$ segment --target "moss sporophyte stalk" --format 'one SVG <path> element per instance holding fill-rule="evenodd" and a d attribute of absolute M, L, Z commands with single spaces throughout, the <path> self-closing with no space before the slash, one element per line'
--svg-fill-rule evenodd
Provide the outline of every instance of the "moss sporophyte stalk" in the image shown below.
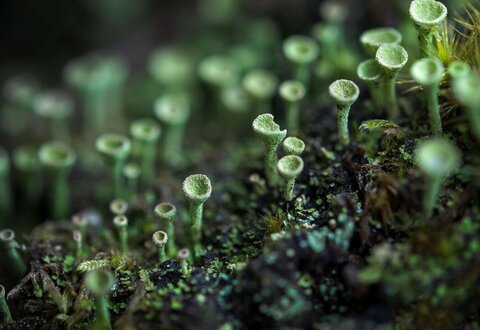
<path fill-rule="evenodd" d="M 383 70 L 382 73 L 382 77 L 384 105 L 386 107 L 388 114 L 390 120 L 395 120 L 399 115 L 399 108 L 397 100 L 396 87 L 396 82 L 397 76 L 400 71 L 406 64 L 408 60 L 408 53 L 402 46 L 394 44 L 383 44 L 378 49 L 376 53 L 375 58 L 378 63 Z"/>
<path fill-rule="evenodd" d="M 278 174 L 276 165 L 278 157 L 277 152 L 278 147 L 287 134 L 287 130 L 280 130 L 280 126 L 274 122 L 274 117 L 270 114 L 261 114 L 253 121 L 252 126 L 255 133 L 263 142 L 265 147 L 265 175 L 270 186 L 275 186 L 278 180 Z"/>
<path fill-rule="evenodd" d="M 418 166 L 424 173 L 426 176 L 426 187 L 423 204 L 424 208 L 424 215 L 426 219 L 431 218 L 441 188 L 442 182 L 446 177 L 450 175 L 460 167 L 460 152 L 454 144 L 448 140 L 443 138 L 435 138 L 420 142 L 415 153 L 415 159 Z"/>
<path fill-rule="evenodd" d="M 62 142 L 53 141 L 42 144 L 38 152 L 38 157 L 43 166 L 47 169 L 51 188 L 52 189 L 50 198 L 51 210 L 50 208 L 51 216 L 55 219 L 64 219 L 69 216 L 70 204 L 70 190 L 68 182 L 68 178 L 70 171 L 76 160 L 76 154 L 70 146 Z"/>
<path fill-rule="evenodd" d="M 418 37 L 422 56 L 428 56 L 432 43 L 432 39 L 438 32 L 439 25 L 446 19 L 448 12 L 447 8 L 441 2 L 434 0 L 415 0 L 411 2 L 409 10 L 410 16 L 416 27 L 418 32 Z"/>
<path fill-rule="evenodd" d="M 155 214 L 165 223 L 166 231 L 168 235 L 168 255 L 173 257 L 176 253 L 177 249 L 175 243 L 175 227 L 174 225 L 177 212 L 176 208 L 173 204 L 169 203 L 159 203 L 155 208 Z"/>
<path fill-rule="evenodd" d="M 112 329 L 108 304 L 108 295 L 115 284 L 116 280 L 114 276 L 111 272 L 104 270 L 95 270 L 88 273 L 85 277 L 85 284 L 89 291 L 94 295 L 96 308 L 95 309 L 95 318 L 91 329 L 99 330 Z"/>
<path fill-rule="evenodd" d="M 287 130 L 292 134 L 295 134 L 299 132 L 299 128 L 300 106 L 301 101 L 305 98 L 306 92 L 304 85 L 298 81 L 290 80 L 282 83 L 279 88 L 279 94 L 283 101 L 284 105 L 287 126 Z"/>
<path fill-rule="evenodd" d="M 100 136 L 96 142 L 96 148 L 104 157 L 106 164 L 109 168 L 111 174 L 115 197 L 122 197 L 124 193 L 124 187 L 122 177 L 122 170 L 126 160 L 130 153 L 131 149 L 131 145 L 130 140 L 126 137 L 121 135 L 108 133 Z"/>
<path fill-rule="evenodd" d="M 186 95 L 180 93 L 176 94 L 170 94 L 162 96 L 156 100 L 154 107 L 155 116 L 159 119 L 164 126 L 165 130 L 163 138 L 162 153 L 162 160 L 168 164 L 174 165 L 179 163 L 183 160 L 182 149 L 183 138 L 185 126 L 190 114 L 190 105 Z"/>
<path fill-rule="evenodd" d="M 192 228 L 192 232 L 194 243 L 194 253 L 197 258 L 200 254 L 202 249 L 201 245 L 202 229 L 203 209 L 203 205 L 211 195 L 212 191 L 212 186 L 208 176 L 201 174 L 195 174 L 189 176 L 184 180 L 182 188 L 189 202 L 189 208 Z"/>
<path fill-rule="evenodd" d="M 440 84 L 445 70 L 442 63 L 437 58 L 427 58 L 416 61 L 411 68 L 411 74 L 414 80 L 422 86 L 424 90 L 428 105 L 428 109 L 432 133 L 434 135 L 440 135 L 442 132 L 442 127 L 439 107 L 438 96 L 440 89 Z"/>
<path fill-rule="evenodd" d="M 278 171 L 280 175 L 285 181 L 285 192 L 284 194 L 285 200 L 289 201 L 293 199 L 294 193 L 295 180 L 298 176 L 303 170 L 304 166 L 303 160 L 299 156 L 293 155 L 288 155 L 283 157 L 279 160 L 277 165 Z"/>
<path fill-rule="evenodd" d="M 342 79 L 334 82 L 329 86 L 329 94 L 334 100 L 337 106 L 337 128 L 339 139 L 340 144 L 343 146 L 347 146 L 350 142 L 349 132 L 348 127 L 348 118 L 351 106 L 355 103 L 359 96 L 359 88 L 354 82 L 347 80 Z"/>

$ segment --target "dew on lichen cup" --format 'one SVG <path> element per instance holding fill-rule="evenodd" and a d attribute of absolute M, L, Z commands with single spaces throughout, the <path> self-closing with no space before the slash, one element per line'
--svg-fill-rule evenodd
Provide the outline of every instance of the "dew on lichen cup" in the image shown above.
<path fill-rule="evenodd" d="M 261 114 L 253 121 L 252 126 L 255 133 L 263 142 L 265 147 L 265 175 L 270 186 L 275 186 L 278 180 L 278 174 L 276 165 L 277 163 L 277 152 L 278 146 L 286 136 L 288 130 L 281 130 L 279 125 L 274 122 L 274 116 L 270 114 Z"/>
<path fill-rule="evenodd" d="M 310 82 L 310 65 L 316 60 L 319 55 L 319 47 L 315 39 L 307 36 L 299 35 L 294 35 L 287 38 L 283 43 L 283 52 L 285 57 L 293 64 L 295 72 L 294 74 L 294 78 L 302 83 L 308 91 Z"/>
<path fill-rule="evenodd" d="M 439 25 L 446 19 L 448 12 L 447 7 L 439 1 L 433 0 L 415 0 L 410 3 L 409 14 L 417 29 L 421 52 L 424 57 L 428 55 L 432 42 L 432 38 L 438 31 Z"/>
<path fill-rule="evenodd" d="M 127 137 L 117 134 L 107 133 L 100 136 L 97 140 L 95 145 L 97 150 L 104 156 L 105 161 L 111 172 L 114 193 L 117 198 L 123 197 L 124 191 L 122 176 L 122 170 L 125 162 L 131 151 L 131 145 L 130 141 Z"/>
<path fill-rule="evenodd" d="M 360 37 L 360 41 L 362 45 L 365 50 L 369 55 L 374 56 L 379 47 L 384 44 L 400 44 L 402 41 L 402 36 L 399 31 L 393 28 L 384 28 L 377 28 L 365 31 Z"/>
<path fill-rule="evenodd" d="M 416 61 L 411 68 L 411 74 L 414 80 L 423 87 L 427 101 L 430 122 L 433 135 L 440 135 L 442 132 L 442 126 L 439 108 L 438 97 L 440 90 L 440 83 L 445 71 L 442 62 L 436 58 L 427 58 Z"/>
<path fill-rule="evenodd" d="M 203 217 L 203 204 L 210 198 L 212 191 L 212 186 L 210 180 L 206 175 L 200 174 L 195 174 L 187 177 L 184 181 L 182 187 L 183 191 L 189 202 L 189 207 L 194 243 L 194 248 L 195 256 L 198 257 L 201 253 L 202 248 L 201 247 L 202 223 Z"/>
<path fill-rule="evenodd" d="M 300 139 L 296 137 L 287 137 L 287 138 L 283 140 L 282 146 L 284 151 L 287 155 L 295 155 L 299 156 L 304 152 L 305 148 L 305 142 Z"/>
<path fill-rule="evenodd" d="M 353 82 L 349 80 L 342 79 L 334 82 L 329 86 L 329 93 L 332 98 L 335 102 L 337 107 L 337 128 L 339 139 L 341 146 L 347 146 L 350 142 L 349 132 L 348 127 L 348 118 L 351 106 L 355 103 L 359 96 L 359 89 L 357 85 Z"/>
<path fill-rule="evenodd" d="M 434 209 L 441 187 L 443 180 L 459 168 L 460 164 L 460 152 L 454 144 L 448 140 L 443 138 L 432 138 L 434 139 L 424 140 L 418 144 L 415 154 L 415 160 L 418 166 L 426 176 L 426 187 L 423 204 L 425 217 L 428 219 L 432 216 Z"/>
<path fill-rule="evenodd" d="M 50 199 L 51 209 L 50 208 L 51 215 L 55 220 L 64 219 L 69 217 L 70 203 L 70 190 L 68 182 L 68 176 L 72 167 L 76 160 L 76 155 L 73 149 L 68 145 L 62 142 L 54 141 L 43 143 L 38 152 L 38 157 L 42 165 L 47 169 L 49 176 L 49 187 L 51 191 Z"/>
<path fill-rule="evenodd" d="M 165 133 L 162 139 L 163 140 L 162 149 L 162 160 L 169 165 L 174 165 L 180 163 L 183 159 L 183 149 L 182 145 L 185 127 L 191 111 L 189 102 L 187 98 L 184 94 L 166 94 L 157 99 L 154 105 L 154 113 L 158 120 L 164 125 Z"/>
<path fill-rule="evenodd" d="M 270 112 L 271 108 L 271 102 L 276 90 L 278 82 L 278 78 L 271 72 L 267 70 L 261 69 L 254 69 L 247 73 L 243 78 L 242 85 L 245 90 L 256 102 L 257 114 L 266 113 Z"/>
<path fill-rule="evenodd" d="M 41 117 L 46 119 L 49 123 L 52 138 L 59 140 L 68 141 L 69 139 L 68 119 L 73 113 L 74 106 L 73 101 L 66 93 L 55 90 L 41 92 L 34 100 L 33 104 L 33 108 L 36 114 Z"/>
<path fill-rule="evenodd" d="M 285 114 L 287 126 L 287 130 L 292 134 L 296 134 L 299 132 L 300 120 L 300 102 L 304 99 L 306 92 L 304 85 L 300 81 L 290 80 L 282 83 L 279 88 L 279 94 L 284 104 Z"/>
<path fill-rule="evenodd" d="M 382 83 L 384 88 L 383 92 L 384 104 L 387 110 L 388 114 L 390 120 L 394 120 L 398 117 L 399 113 L 396 90 L 396 82 L 397 76 L 400 71 L 408 62 L 408 53 L 402 46 L 394 44 L 384 44 L 378 48 L 375 57 L 377 62 L 383 70 L 382 73 Z"/>
<path fill-rule="evenodd" d="M 284 197 L 286 201 L 290 201 L 294 198 L 294 193 L 295 181 L 298 176 L 303 171 L 304 165 L 303 160 L 299 156 L 293 155 L 288 155 L 283 157 L 279 160 L 277 165 L 278 171 L 280 175 L 285 181 L 285 188 Z"/>

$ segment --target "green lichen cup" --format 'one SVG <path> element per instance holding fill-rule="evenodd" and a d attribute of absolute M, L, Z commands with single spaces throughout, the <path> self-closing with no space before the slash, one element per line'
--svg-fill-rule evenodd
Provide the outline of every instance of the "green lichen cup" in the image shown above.
<path fill-rule="evenodd" d="M 286 201 L 290 201 L 293 199 L 294 195 L 295 180 L 300 174 L 303 171 L 304 165 L 303 159 L 296 155 L 288 155 L 283 157 L 278 161 L 277 168 L 280 175 L 285 181 L 285 191 L 284 196 Z"/>

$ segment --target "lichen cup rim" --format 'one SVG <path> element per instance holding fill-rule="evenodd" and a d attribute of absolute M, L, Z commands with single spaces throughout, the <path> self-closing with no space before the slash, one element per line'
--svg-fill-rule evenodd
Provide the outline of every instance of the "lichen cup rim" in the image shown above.
<path fill-rule="evenodd" d="M 417 164 L 427 175 L 435 177 L 443 177 L 453 172 L 460 166 L 460 152 L 454 144 L 445 138 L 434 138 L 422 141 L 419 143 L 415 152 L 415 160 Z"/>
<path fill-rule="evenodd" d="M 140 118 L 132 122 L 130 126 L 130 134 L 135 138 L 142 141 L 151 142 L 155 141 L 160 137 L 161 131 L 160 125 L 154 120 L 150 118 Z"/>
<path fill-rule="evenodd" d="M 411 74 L 414 80 L 420 84 L 425 86 L 432 85 L 439 83 L 445 71 L 445 70 L 441 61 L 435 58 L 425 58 L 418 60 L 412 65 L 411 70 Z"/>
<path fill-rule="evenodd" d="M 54 168 L 65 168 L 71 166 L 75 163 L 76 159 L 76 155 L 73 149 L 67 144 L 63 142 L 59 141 L 49 141 L 42 144 L 38 152 L 38 157 L 41 163 L 45 165 L 50 166 Z"/>
<path fill-rule="evenodd" d="M 288 80 L 283 82 L 282 82 L 279 87 L 279 93 L 282 98 L 290 102 L 297 102 L 304 98 L 306 93 L 306 90 L 304 86 L 300 81 L 294 80 Z"/>
<path fill-rule="evenodd" d="M 211 195 L 212 191 L 212 187 L 210 179 L 206 175 L 202 174 L 192 174 L 186 178 L 183 182 L 182 189 L 189 200 L 199 203 L 205 202 Z"/>
<path fill-rule="evenodd" d="M 171 203 L 167 202 L 163 202 L 156 205 L 154 210 L 155 214 L 161 218 L 170 218 L 175 216 L 177 211 L 176 207 Z"/>
<path fill-rule="evenodd" d="M 353 104 L 358 98 L 360 94 L 360 91 L 358 87 L 353 81 L 345 79 L 340 79 L 335 81 L 329 85 L 329 95 L 335 100 L 338 105 L 349 106 Z"/>
<path fill-rule="evenodd" d="M 316 41 L 311 37 L 304 35 L 293 35 L 285 39 L 283 43 L 283 52 L 286 58 L 291 61 L 295 63 L 302 64 L 307 64 L 312 62 L 318 57 L 319 53 L 319 47 Z"/>
<path fill-rule="evenodd" d="M 374 82 L 379 80 L 381 75 L 381 68 L 377 61 L 374 59 L 367 59 L 359 64 L 357 68 L 357 75 L 362 81 L 369 82 Z"/>
<path fill-rule="evenodd" d="M 165 246 L 168 240 L 168 234 L 165 232 L 160 230 L 155 232 L 154 232 L 152 236 L 152 239 L 154 243 L 157 247 Z"/>
<path fill-rule="evenodd" d="M 394 44 L 382 44 L 378 49 L 374 57 L 381 67 L 390 71 L 396 72 L 400 70 L 407 64 L 408 60 L 408 54 L 404 47 L 400 45 Z"/>
<path fill-rule="evenodd" d="M 282 144 L 284 149 L 287 153 L 293 153 L 297 155 L 301 154 L 305 150 L 305 146 L 306 146 L 304 141 L 296 137 L 288 137 L 284 139 Z"/>
<path fill-rule="evenodd" d="M 253 69 L 246 73 L 242 81 L 242 85 L 245 90 L 250 94 L 260 99 L 267 99 L 274 95 L 276 89 L 278 84 L 278 78 L 271 71 L 263 69 Z"/>
<path fill-rule="evenodd" d="M 252 125 L 254 132 L 258 135 L 263 139 L 265 138 L 272 139 L 279 143 L 287 135 L 287 130 L 281 130 L 279 125 L 274 121 L 274 115 L 267 113 L 266 114 L 262 114 L 256 117 L 253 122 Z"/>
<path fill-rule="evenodd" d="M 434 26 L 440 24 L 447 17 L 448 13 L 448 9 L 444 4 L 439 1 L 433 0 L 415 0 L 410 3 L 409 12 L 410 16 L 414 22 L 418 25 L 426 28 Z M 437 11 L 432 15 L 431 9 L 435 9 Z"/>
<path fill-rule="evenodd" d="M 190 115 L 190 105 L 186 95 L 182 94 L 167 94 L 161 96 L 157 98 L 154 104 L 154 113 L 157 118 L 162 122 L 168 125 L 180 125 L 186 122 Z"/>
<path fill-rule="evenodd" d="M 302 172 L 304 167 L 304 163 L 302 158 L 296 155 L 288 155 L 283 157 L 278 161 L 277 168 L 281 176 L 287 179 L 294 179 Z"/>
<path fill-rule="evenodd" d="M 379 47 L 384 44 L 400 44 L 403 38 L 400 32 L 394 28 L 388 27 L 379 27 L 381 28 L 376 28 L 365 31 L 361 34 L 360 39 L 361 44 L 366 48 L 371 50 L 375 50 Z"/>
<path fill-rule="evenodd" d="M 98 151 L 107 155 L 113 156 L 114 157 L 118 157 L 122 158 L 127 156 L 131 149 L 131 143 L 129 139 L 125 136 L 119 134 L 111 133 L 105 133 L 98 137 L 95 144 Z"/>

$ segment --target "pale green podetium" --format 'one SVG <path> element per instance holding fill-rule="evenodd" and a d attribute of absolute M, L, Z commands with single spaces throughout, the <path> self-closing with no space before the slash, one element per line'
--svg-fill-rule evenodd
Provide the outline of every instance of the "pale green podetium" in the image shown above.
<path fill-rule="evenodd" d="M 381 82 L 382 70 L 378 63 L 373 59 L 369 59 L 360 63 L 357 68 L 357 77 L 367 85 L 373 102 L 375 106 L 380 109 L 383 107 L 383 96 L 381 88 Z"/>
<path fill-rule="evenodd" d="M 280 175 L 285 181 L 285 191 L 284 196 L 286 201 L 291 201 L 294 196 L 294 191 L 295 181 L 302 171 L 303 171 L 304 165 L 303 159 L 298 156 L 294 155 L 288 155 L 283 157 L 279 160 L 277 165 L 278 171 Z"/>
<path fill-rule="evenodd" d="M 400 44 L 402 41 L 402 35 L 396 29 L 390 28 L 376 28 L 363 32 L 360 38 L 360 42 L 365 50 L 369 55 L 374 56 L 379 47 L 384 44 Z"/>
<path fill-rule="evenodd" d="M 183 275 L 186 276 L 188 276 L 189 272 L 188 266 L 188 262 L 187 262 L 190 257 L 190 250 L 186 248 L 183 248 L 178 251 L 177 256 L 180 261 L 181 270 Z"/>
<path fill-rule="evenodd" d="M 448 12 L 447 7 L 440 2 L 435 0 L 415 0 L 410 3 L 409 13 L 411 18 L 415 24 L 417 30 L 421 53 L 423 57 L 427 57 L 432 43 L 432 39 L 438 32 L 439 25 L 446 19 Z"/>
<path fill-rule="evenodd" d="M 10 214 L 11 210 L 12 202 L 9 176 L 10 178 L 10 161 L 7 153 L 4 149 L 0 147 L 0 216 L 1 220 L 0 221 L 0 225 L 6 225 L 6 222 L 3 220 Z"/>
<path fill-rule="evenodd" d="M 423 87 L 427 101 L 432 134 L 435 135 L 442 135 L 442 126 L 439 108 L 438 95 L 440 91 L 440 84 L 445 70 L 442 63 L 436 58 L 425 58 L 415 62 L 411 68 L 411 74 L 414 80 Z"/>
<path fill-rule="evenodd" d="M 138 190 L 138 183 L 141 172 L 141 170 L 140 166 L 135 163 L 131 162 L 128 163 L 124 165 L 122 172 L 123 174 L 127 180 L 127 193 L 125 194 L 127 199 L 130 200 L 137 194 Z"/>
<path fill-rule="evenodd" d="M 168 235 L 166 232 L 162 231 L 156 231 L 152 236 L 152 240 L 158 251 L 159 262 L 161 263 L 167 260 L 166 254 L 165 251 L 165 247 L 169 240 Z"/>
<path fill-rule="evenodd" d="M 3 94 L 7 102 L 3 110 L 1 123 L 4 130 L 13 136 L 17 136 L 21 133 L 25 131 L 30 123 L 30 113 L 33 102 L 40 89 L 40 84 L 33 76 L 21 74 L 23 75 L 16 75 L 8 79 L 3 86 Z"/>
<path fill-rule="evenodd" d="M 472 131 L 476 137 L 479 142 L 480 140 L 480 99 L 479 95 L 480 87 L 480 74 L 476 73 L 472 73 L 465 77 L 454 80 L 453 86 L 454 92 L 458 100 L 467 108 L 467 112 Z"/>
<path fill-rule="evenodd" d="M 279 88 L 279 94 L 284 104 L 285 114 L 287 126 L 287 130 L 292 134 L 296 134 L 299 132 L 300 118 L 300 103 L 304 98 L 306 94 L 306 91 L 304 86 L 301 82 L 293 80 L 282 82 Z"/>
<path fill-rule="evenodd" d="M 315 39 L 307 36 L 299 35 L 294 35 L 287 38 L 283 43 L 283 51 L 284 55 L 294 66 L 295 72 L 294 76 L 295 80 L 299 81 L 304 85 L 306 90 L 309 90 L 311 74 L 310 73 L 310 65 L 316 60 L 319 55 L 319 47 Z"/>
<path fill-rule="evenodd" d="M 150 183 L 155 179 L 155 169 L 157 144 L 160 138 L 161 130 L 157 122 L 152 119 L 145 118 L 136 120 L 130 125 L 130 132 L 133 138 L 134 150 L 137 154 L 137 156 L 141 165 L 141 176 L 143 184 Z"/>
<path fill-rule="evenodd" d="M 271 105 L 272 99 L 275 93 L 278 83 L 278 79 L 272 72 L 262 69 L 255 69 L 247 73 L 243 79 L 242 85 L 245 90 L 256 102 L 257 114 L 266 113 L 271 111 Z"/>
<path fill-rule="evenodd" d="M 208 176 L 201 174 L 195 174 L 189 176 L 184 180 L 182 188 L 189 202 L 189 207 L 192 226 L 192 233 L 194 241 L 194 248 L 195 256 L 198 257 L 201 252 L 201 239 L 202 229 L 203 207 L 206 200 L 211 197 L 212 190 L 212 186 Z"/>
<path fill-rule="evenodd" d="M 471 69 L 470 65 L 464 62 L 458 61 L 454 61 L 449 64 L 447 71 L 449 75 L 453 80 L 463 78 L 469 76 L 472 70 Z"/>
<path fill-rule="evenodd" d="M 64 75 L 66 82 L 81 94 L 82 100 L 85 139 L 103 132 L 108 128 L 121 121 L 122 103 L 122 95 L 123 87 L 128 75 L 128 69 L 125 64 L 118 58 L 96 54 L 92 54 L 70 61 L 65 68 Z"/>
<path fill-rule="evenodd" d="M 174 237 L 175 235 L 175 231 L 174 224 L 177 211 L 176 207 L 170 203 L 160 203 L 155 207 L 154 211 L 160 220 L 164 221 L 166 226 L 166 231 L 169 237 L 168 242 L 168 253 L 170 256 L 174 256 L 177 250 Z"/>
<path fill-rule="evenodd" d="M 277 150 L 279 145 L 287 135 L 287 130 L 280 130 L 280 126 L 274 122 L 274 116 L 271 114 L 261 114 L 253 121 L 252 126 L 255 133 L 263 142 L 265 147 L 265 175 L 268 181 L 268 184 L 272 187 L 276 186 L 278 180 L 277 163 L 278 158 L 277 155 Z"/>
<path fill-rule="evenodd" d="M 14 150 L 13 157 L 13 164 L 20 175 L 22 196 L 21 197 L 23 202 L 31 207 L 35 207 L 40 197 L 41 181 L 41 177 L 40 173 L 41 165 L 38 156 L 37 150 L 29 146 L 23 146 Z M 4 194 L 0 194 L 1 197 Z"/>
<path fill-rule="evenodd" d="M 120 215 L 125 215 L 128 210 L 128 203 L 123 199 L 118 198 L 111 201 L 111 202 L 109 205 L 110 210 L 115 216 Z"/>
<path fill-rule="evenodd" d="M 52 138 L 57 140 L 68 141 L 70 137 L 69 135 L 68 120 L 72 116 L 74 107 L 73 101 L 66 93 L 55 90 L 47 91 L 41 93 L 34 99 L 33 108 L 36 114 L 42 118 L 44 118 L 48 121 Z"/>
<path fill-rule="evenodd" d="M 93 324 L 91 325 L 91 329 L 100 330 L 107 330 L 112 329 L 108 305 L 108 296 L 116 282 L 114 275 L 110 271 L 104 270 L 95 270 L 88 273 L 85 277 L 85 284 L 88 290 L 94 295 L 96 308 L 95 309 L 95 318 Z"/>
<path fill-rule="evenodd" d="M 194 65 L 191 59 L 187 54 L 187 53 L 178 48 L 171 47 L 161 48 L 155 50 L 150 57 L 148 65 L 150 73 L 159 84 L 170 92 L 176 92 L 184 90 L 192 86 L 190 86 L 195 79 Z"/>
<path fill-rule="evenodd" d="M 384 104 L 387 110 L 388 114 L 390 120 L 395 120 L 399 115 L 399 108 L 397 100 L 396 87 L 396 82 L 397 76 L 401 69 L 405 66 L 408 61 L 408 53 L 402 46 L 394 44 L 384 44 L 378 48 L 375 59 L 383 70 L 382 75 L 382 81 L 384 89 L 383 94 L 385 103 Z"/>
<path fill-rule="evenodd" d="M 0 245 L 2 253 L 7 255 L 6 261 L 1 261 L 5 266 L 9 264 L 17 274 L 19 277 L 23 277 L 27 271 L 27 266 L 25 262 L 20 255 L 18 251 L 19 245 L 15 239 L 15 232 L 11 229 L 4 229 L 0 231 Z"/>
<path fill-rule="evenodd" d="M 11 313 L 10 312 L 6 299 L 6 294 L 4 286 L 0 285 L 0 312 L 1 316 L 0 327 L 1 325 L 5 325 L 8 323 L 12 321 Z"/>
<path fill-rule="evenodd" d="M 104 157 L 105 161 L 111 172 L 111 174 L 115 197 L 123 197 L 124 191 L 122 176 L 122 170 L 125 162 L 131 151 L 131 144 L 129 139 L 122 135 L 108 133 L 100 136 L 96 141 L 96 148 Z"/>
<path fill-rule="evenodd" d="M 39 149 L 38 156 L 41 164 L 47 169 L 49 176 L 49 188 L 51 192 L 50 198 L 51 208 L 50 212 L 52 217 L 57 220 L 69 217 L 70 205 L 70 191 L 68 181 L 68 176 L 76 160 L 76 155 L 73 149 L 68 145 L 62 142 L 52 141 L 43 144 Z"/>
<path fill-rule="evenodd" d="M 431 218 L 441 187 L 443 180 L 455 171 L 457 170 L 460 164 L 460 152 L 454 144 L 448 140 L 443 138 L 433 138 L 433 139 L 422 141 L 417 147 L 415 154 L 415 160 L 418 166 L 426 176 L 426 189 L 424 195 L 423 208 L 424 206 L 424 215 L 427 219 Z"/>
<path fill-rule="evenodd" d="M 296 137 L 287 137 L 287 138 L 283 140 L 282 146 L 284 151 L 287 155 L 295 155 L 299 156 L 304 152 L 305 148 L 305 142 L 300 139 Z"/>
<path fill-rule="evenodd" d="M 162 153 L 162 160 L 168 164 L 173 165 L 180 163 L 183 159 L 182 150 L 183 137 L 186 123 L 190 115 L 190 105 L 186 96 L 182 94 L 168 94 L 157 99 L 154 106 L 154 111 L 155 115 L 165 127 L 165 133 L 163 138 Z"/>
<path fill-rule="evenodd" d="M 355 103 L 359 96 L 359 88 L 353 81 L 341 79 L 334 82 L 329 86 L 329 93 L 336 103 L 337 111 L 337 127 L 339 139 L 341 146 L 347 146 L 350 142 L 349 132 L 348 125 L 348 118 L 351 106 Z"/>
<path fill-rule="evenodd" d="M 116 215 L 113 220 L 113 224 L 117 230 L 120 242 L 120 248 L 122 255 L 125 255 L 128 251 L 128 219 L 126 216 L 122 215 Z"/>

